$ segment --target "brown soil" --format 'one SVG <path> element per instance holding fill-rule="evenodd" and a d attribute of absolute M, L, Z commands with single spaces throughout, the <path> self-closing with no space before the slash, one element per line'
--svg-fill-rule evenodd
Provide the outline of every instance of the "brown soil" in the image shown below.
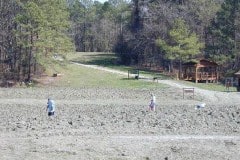
<path fill-rule="evenodd" d="M 212 100 L 204 95 L 196 93 L 198 98 L 192 100 L 190 95 L 183 100 L 181 88 L 171 87 L 161 90 L 134 90 L 99 88 L 85 89 L 50 87 L 52 88 L 21 88 L 1 89 L 0 94 L 0 155 L 2 160 L 15 159 L 132 159 L 209 159 L 213 160 L 226 159 L 237 160 L 240 156 L 240 139 L 239 135 L 240 131 L 240 109 L 237 101 L 239 97 L 238 93 L 214 93 Z M 49 119 L 46 112 L 46 103 L 49 96 L 53 97 L 56 103 L 56 114 L 53 120 Z M 157 105 L 156 112 L 152 112 L 148 111 L 148 105 L 150 97 L 150 92 L 155 94 L 157 99 Z M 195 109 L 195 105 L 206 101 L 206 107 L 201 109 Z"/>

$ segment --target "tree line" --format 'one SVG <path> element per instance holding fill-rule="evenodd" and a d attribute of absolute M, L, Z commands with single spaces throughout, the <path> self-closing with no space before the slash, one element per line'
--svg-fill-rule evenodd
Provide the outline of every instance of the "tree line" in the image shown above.
<path fill-rule="evenodd" d="M 109 0 L 105 3 L 89 0 L 8 0 L 10 1 L 0 0 L 0 75 L 2 80 L 7 80 L 12 79 L 17 81 L 30 80 L 33 75 L 43 72 L 45 67 L 53 63 L 50 58 L 56 53 L 64 54 L 71 51 L 86 52 L 115 52 L 120 59 L 120 63 L 128 65 L 147 66 L 157 66 L 168 69 L 170 73 L 176 68 L 180 69 L 182 63 L 199 58 L 207 58 L 220 64 L 224 72 L 234 72 L 240 68 L 240 16 L 239 12 L 240 4 L 240 0 L 132 0 Z"/>
<path fill-rule="evenodd" d="M 50 58 L 55 53 L 59 52 L 63 53 L 73 49 L 73 45 L 71 39 L 67 34 L 70 24 L 68 8 L 64 0 L 10 0 L 8 1 L 0 0 L 0 9 L 1 13 L 0 32 L 0 74 L 2 82 L 9 80 L 20 81 L 30 81 L 33 75 L 44 71 L 45 65 L 51 63 Z"/>
<path fill-rule="evenodd" d="M 183 62 L 196 60 L 198 58 L 206 58 L 214 61 L 221 65 L 221 69 L 223 73 L 234 72 L 239 69 L 240 65 L 239 61 L 240 47 L 240 29 L 239 31 L 240 23 L 239 14 L 240 4 L 240 0 L 198 0 L 194 1 L 188 0 L 172 0 L 168 1 L 164 0 L 134 0 L 132 3 L 131 36 L 126 35 L 123 41 L 123 49 L 128 48 L 129 50 L 121 53 L 123 58 L 131 59 L 130 63 L 136 63 L 141 65 L 148 64 L 152 64 L 161 66 L 167 68 L 171 71 L 174 66 L 179 70 Z"/>

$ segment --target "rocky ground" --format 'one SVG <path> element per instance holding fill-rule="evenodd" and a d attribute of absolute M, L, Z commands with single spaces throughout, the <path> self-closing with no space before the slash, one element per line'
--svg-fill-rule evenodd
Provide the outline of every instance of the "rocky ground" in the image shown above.
<path fill-rule="evenodd" d="M 181 159 L 238 160 L 240 156 L 240 109 L 239 100 L 240 94 L 235 92 L 213 92 L 196 89 L 195 98 L 192 100 L 192 94 L 187 94 L 183 100 L 182 86 L 176 86 L 176 82 L 166 81 L 162 81 L 162 83 L 168 83 L 171 87 L 160 90 L 136 90 L 101 88 L 91 88 L 93 89 L 82 88 L 78 89 L 74 88 L 2 88 L 0 91 L 0 156 L 2 160 L 23 159 L 28 160 L 37 159 L 92 159 L 96 160 L 111 159 L 161 160 L 171 160 Z M 54 119 L 48 119 L 46 111 L 47 97 L 52 97 L 56 103 L 56 114 Z M 148 105 L 150 98 L 150 93 L 156 94 L 157 104 L 156 112 L 148 111 Z M 206 102 L 206 107 L 201 109 L 196 109 L 195 105 Z"/>

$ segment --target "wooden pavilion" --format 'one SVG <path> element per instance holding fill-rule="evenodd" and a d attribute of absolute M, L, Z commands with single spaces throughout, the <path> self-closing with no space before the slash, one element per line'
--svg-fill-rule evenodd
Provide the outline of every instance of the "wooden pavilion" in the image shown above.
<path fill-rule="evenodd" d="M 217 81 L 219 78 L 218 68 L 218 64 L 212 61 L 210 61 L 205 59 L 201 59 L 196 61 L 191 61 L 183 64 L 182 69 L 182 76 L 184 80 L 195 81 L 196 83 L 201 82 L 217 82 Z"/>

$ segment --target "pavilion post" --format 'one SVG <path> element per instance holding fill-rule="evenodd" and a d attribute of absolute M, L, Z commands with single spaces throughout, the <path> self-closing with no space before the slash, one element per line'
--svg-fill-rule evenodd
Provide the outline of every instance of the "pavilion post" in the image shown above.
<path fill-rule="evenodd" d="M 198 69 L 196 66 L 195 77 L 195 83 L 198 83 L 198 71 L 197 73 Z"/>

